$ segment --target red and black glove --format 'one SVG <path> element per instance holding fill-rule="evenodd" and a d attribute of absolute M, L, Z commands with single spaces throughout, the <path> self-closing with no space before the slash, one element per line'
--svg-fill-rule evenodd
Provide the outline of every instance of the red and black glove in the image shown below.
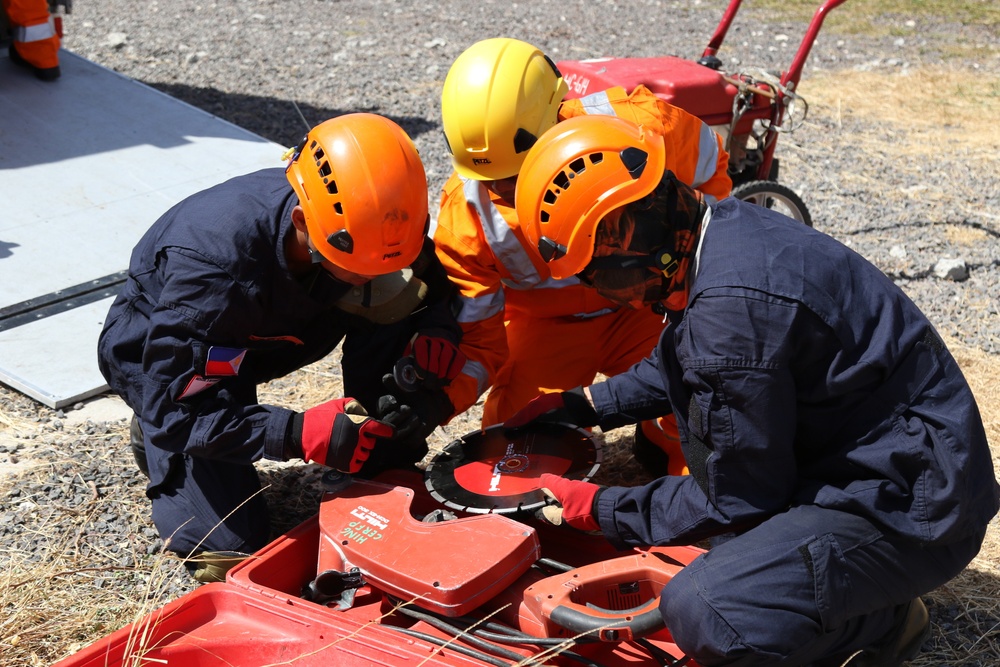
<path fill-rule="evenodd" d="M 548 473 L 543 473 L 539 479 L 544 494 L 557 501 L 558 505 L 545 505 L 540 509 L 541 518 L 554 525 L 566 524 L 581 531 L 599 531 L 600 527 L 596 519 L 594 507 L 602 487 L 593 483 L 568 479 Z"/>
<path fill-rule="evenodd" d="M 416 334 L 408 346 L 404 356 L 412 356 L 416 365 L 418 377 L 425 381 L 432 378 L 436 380 L 438 385 L 446 385 L 457 377 L 465 365 L 467 360 L 466 355 L 453 343 L 445 338 L 421 334 Z"/>
<path fill-rule="evenodd" d="M 538 422 L 549 423 L 566 423 L 583 427 L 596 426 L 599 421 L 598 414 L 586 396 L 582 387 L 577 387 L 571 390 L 562 392 L 542 394 L 529 401 L 524 407 L 504 422 L 505 430 L 515 430 Z"/>
<path fill-rule="evenodd" d="M 395 435 L 395 428 L 391 424 L 371 418 L 358 401 L 352 398 L 343 398 L 325 402 L 293 417 L 291 439 L 301 453 L 301 459 L 326 466 L 348 473 L 358 473 L 380 439 L 392 439 Z"/>

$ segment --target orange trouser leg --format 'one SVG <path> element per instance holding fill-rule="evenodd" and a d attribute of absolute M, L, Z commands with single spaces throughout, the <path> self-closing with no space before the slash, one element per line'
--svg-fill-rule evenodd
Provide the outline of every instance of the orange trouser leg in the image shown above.
<path fill-rule="evenodd" d="M 595 341 L 600 335 L 601 328 L 592 320 L 574 320 L 570 318 L 531 318 L 515 312 L 507 323 L 506 329 L 510 356 L 500 370 L 484 404 L 483 425 L 488 426 L 504 421 L 539 394 L 566 390 L 591 383 L 598 372 L 599 361 L 591 353 Z"/>
<path fill-rule="evenodd" d="M 43 69 L 58 67 L 58 52 L 60 45 L 60 40 L 48 11 L 47 0 L 3 0 L 4 9 L 11 24 L 14 47 L 19 55 L 27 62 L 36 68 Z"/>
<path fill-rule="evenodd" d="M 689 471 L 681 446 L 675 416 L 669 415 L 654 421 L 646 421 L 641 424 L 642 431 L 648 440 L 665 452 L 668 458 L 668 466 L 665 472 L 670 475 L 688 475 Z"/>
<path fill-rule="evenodd" d="M 510 357 L 500 370 L 484 405 L 483 427 L 502 422 L 539 394 L 566 390 L 591 384 L 598 373 L 610 376 L 623 372 L 650 354 L 656 345 L 663 327 L 662 318 L 647 310 L 622 309 L 614 313 L 596 318 L 532 318 L 515 311 L 506 325 Z M 670 459 L 670 470 L 686 470 L 673 415 L 642 423 L 642 428 L 649 440 L 666 451 Z"/>

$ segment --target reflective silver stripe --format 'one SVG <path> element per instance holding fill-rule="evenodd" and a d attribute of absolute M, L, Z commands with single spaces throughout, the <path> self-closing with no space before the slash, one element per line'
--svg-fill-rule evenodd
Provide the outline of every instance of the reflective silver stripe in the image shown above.
<path fill-rule="evenodd" d="M 509 225 L 490 200 L 488 191 L 482 182 L 462 177 L 465 199 L 476 211 L 479 216 L 486 238 L 494 254 L 511 275 L 513 280 L 523 289 L 539 285 L 542 280 L 525 250 Z"/>
<path fill-rule="evenodd" d="M 457 320 L 461 323 L 481 322 L 503 311 L 505 306 L 505 298 L 502 290 L 498 290 L 496 293 L 475 297 L 460 296 L 461 309 L 457 316 Z"/>
<path fill-rule="evenodd" d="M 542 278 L 534 266 L 525 249 L 509 225 L 489 198 L 489 194 L 482 182 L 461 177 L 465 199 L 476 211 L 480 219 L 485 236 L 495 257 L 512 277 L 501 279 L 505 287 L 516 290 L 555 289 L 579 285 L 579 281 L 575 276 L 564 279 Z M 490 305 L 502 308 L 505 303 L 501 294 L 499 303 L 486 304 L 463 298 L 459 321 L 471 322 L 481 320 L 498 312 L 490 310 Z M 590 317 L 606 313 L 606 309 L 593 313 L 580 313 L 576 317 Z"/>
<path fill-rule="evenodd" d="M 582 313 L 573 315 L 574 318 L 579 319 L 588 319 L 601 316 L 612 313 L 618 310 L 615 308 L 605 308 L 600 310 L 588 313 Z"/>
<path fill-rule="evenodd" d="M 719 156 L 718 136 L 706 123 L 701 123 L 699 142 L 699 155 L 692 186 L 697 188 L 715 175 Z M 714 202 L 715 198 L 707 194 L 705 199 Z"/>
<path fill-rule="evenodd" d="M 690 271 L 692 276 L 697 277 L 700 266 L 700 258 L 704 239 L 708 227 L 713 215 L 712 207 L 708 206 L 703 216 L 701 226 L 698 242 Z"/>
<path fill-rule="evenodd" d="M 580 283 L 575 277 L 559 280 L 550 277 L 543 279 L 534 266 L 526 250 L 509 225 L 489 198 L 489 194 L 482 182 L 470 179 L 462 178 L 466 200 L 476 211 L 480 219 L 484 233 L 493 253 L 510 274 L 511 278 L 501 279 L 504 285 L 512 289 L 523 290 L 539 288 L 559 288 Z"/>
<path fill-rule="evenodd" d="M 53 19 L 50 15 L 48 22 L 30 26 L 16 26 L 13 31 L 14 41 L 24 43 L 39 41 L 47 39 L 57 35 Z"/>
<path fill-rule="evenodd" d="M 550 277 L 542 281 L 534 284 L 518 283 L 510 279 L 502 279 L 501 281 L 505 287 L 517 290 L 548 289 L 557 289 L 579 284 L 579 280 L 575 277 L 563 279 L 555 279 Z"/>
<path fill-rule="evenodd" d="M 703 122 L 700 129 L 698 162 L 694 176 L 694 182 L 689 185 L 697 188 L 715 175 L 719 154 L 719 150 L 716 133 Z M 613 106 L 609 101 L 606 91 L 601 91 L 581 98 L 581 102 L 584 112 L 591 115 L 617 115 Z M 716 198 L 711 195 L 705 194 L 706 201 L 715 202 Z"/>
<path fill-rule="evenodd" d="M 477 395 L 482 395 L 488 387 L 488 375 L 484 366 L 478 362 L 471 360 L 467 360 L 461 372 L 461 373 L 473 378 L 476 382 L 477 388 Z"/>
<path fill-rule="evenodd" d="M 580 98 L 584 112 L 590 115 L 617 115 L 613 107 L 608 98 L 606 91 L 602 91 Z"/>

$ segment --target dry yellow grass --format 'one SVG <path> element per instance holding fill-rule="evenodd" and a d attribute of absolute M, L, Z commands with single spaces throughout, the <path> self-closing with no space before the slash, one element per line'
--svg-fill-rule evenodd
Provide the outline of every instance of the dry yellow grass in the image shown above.
<path fill-rule="evenodd" d="M 907 141 L 887 141 L 878 144 L 886 153 L 901 158 L 928 157 L 946 152 L 963 152 L 970 160 L 970 168 L 978 158 L 995 160 L 1000 148 L 1000 134 L 995 121 L 1000 108 L 1000 79 L 995 75 L 943 66 L 906 69 L 891 73 L 871 71 L 825 72 L 813 73 L 803 79 L 800 91 L 808 100 L 814 112 L 829 114 L 839 124 L 847 114 L 879 120 L 878 124 L 908 131 Z"/>

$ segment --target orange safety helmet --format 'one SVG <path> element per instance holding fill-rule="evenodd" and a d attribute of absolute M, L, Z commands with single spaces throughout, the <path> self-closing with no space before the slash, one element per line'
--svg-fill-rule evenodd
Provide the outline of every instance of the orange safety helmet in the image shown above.
<path fill-rule="evenodd" d="M 590 261 L 594 252 L 594 236 L 599 222 L 610 211 L 642 198 L 654 190 L 665 173 L 665 149 L 663 136 L 630 121 L 614 116 L 585 115 L 566 119 L 545 133 L 531 150 L 525 160 L 516 186 L 515 201 L 517 215 L 529 244 L 538 250 L 554 278 L 561 279 L 580 273 Z"/>
<path fill-rule="evenodd" d="M 415 146 L 403 129 L 387 118 L 371 113 L 353 113 L 330 119 L 314 127 L 292 153 L 285 172 L 304 212 L 309 239 L 316 250 L 327 260 L 352 273 L 370 276 L 392 273 L 411 265 L 420 253 L 429 224 L 428 195 L 426 175 Z"/>
<path fill-rule="evenodd" d="M 540 136 L 557 122 L 558 108 L 569 89 L 554 62 L 533 45 L 512 38 L 491 38 L 473 44 L 454 61 L 446 77 L 442 92 L 442 125 L 455 170 L 462 176 L 476 180 L 498 180 L 516 176 L 529 149 Z"/>

